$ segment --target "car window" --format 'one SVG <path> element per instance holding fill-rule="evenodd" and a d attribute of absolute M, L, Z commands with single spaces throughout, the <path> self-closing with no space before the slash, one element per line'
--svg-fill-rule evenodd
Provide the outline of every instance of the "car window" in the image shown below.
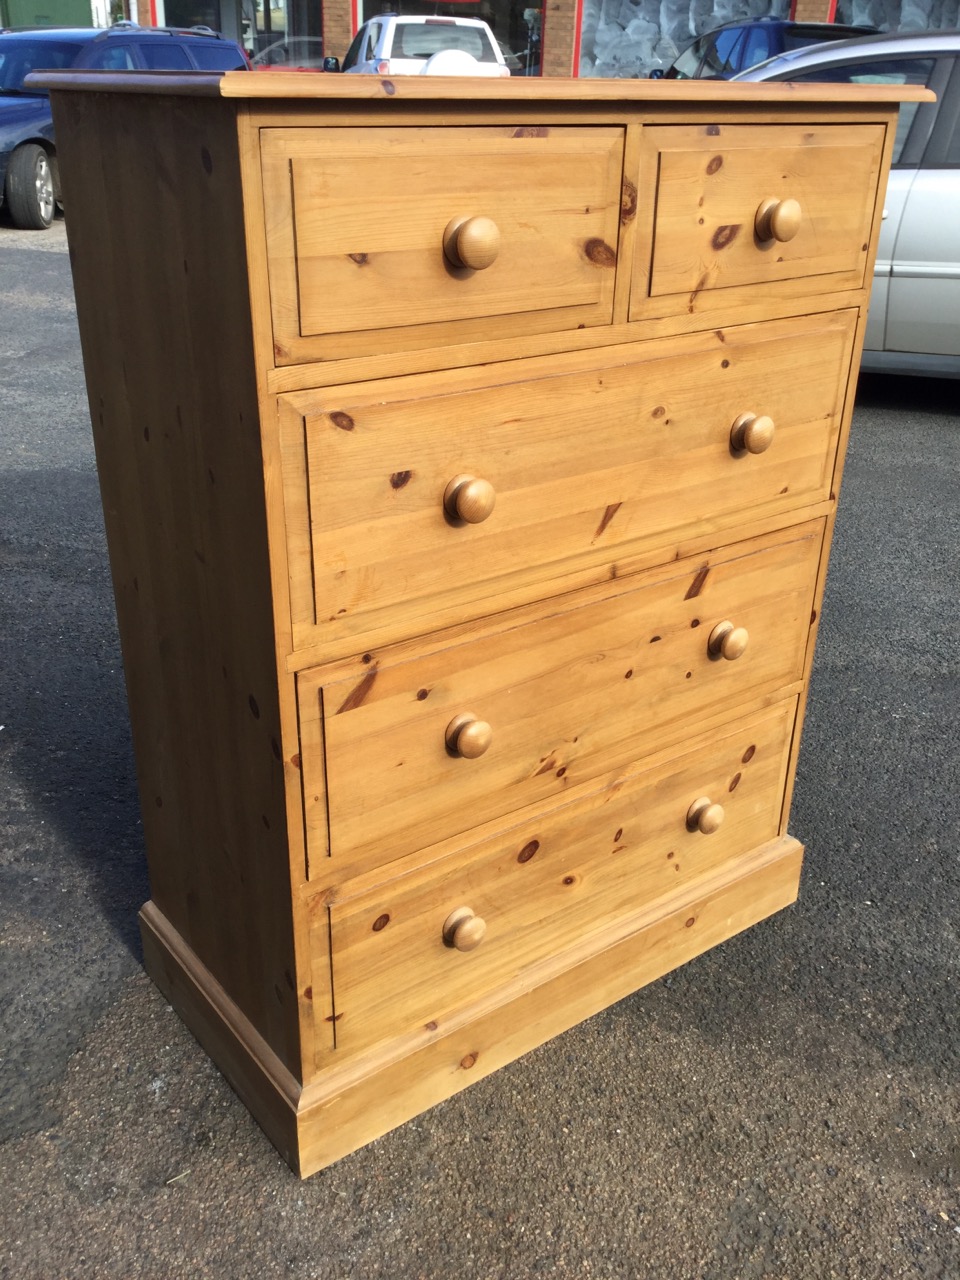
<path fill-rule="evenodd" d="M 346 71 L 356 65 L 359 59 L 359 50 L 365 38 L 366 33 L 362 28 L 354 38 L 349 47 L 347 52 L 344 57 L 341 67 L 342 71 Z"/>
<path fill-rule="evenodd" d="M 191 43 L 189 51 L 193 61 L 200 70 L 213 71 L 223 71 L 239 69 L 245 69 L 246 63 L 237 47 L 229 41 L 216 41 L 210 38 Z"/>
<path fill-rule="evenodd" d="M 85 64 L 89 68 L 121 71 L 126 70 L 136 70 L 137 66 L 128 47 L 124 44 L 113 42 L 108 42 L 96 50 Z"/>
<path fill-rule="evenodd" d="M 928 163 L 932 163 L 935 167 L 960 167 L 960 60 L 953 68 L 953 76 L 951 84 L 931 85 L 940 97 L 940 108 L 931 142 L 932 155 Z"/>
<path fill-rule="evenodd" d="M 694 78 L 706 46 L 709 41 L 709 37 L 701 37 L 679 55 L 674 64 L 672 70 L 675 78 Z"/>
<path fill-rule="evenodd" d="M 746 35 L 742 29 L 732 29 L 718 32 L 715 40 L 708 50 L 701 73 L 703 78 L 717 78 L 734 73 L 737 69 L 736 60 L 737 49 Z"/>
<path fill-rule="evenodd" d="M 139 50 L 145 65 L 148 69 L 159 70 L 193 70 L 189 57 L 183 47 L 171 41 L 146 41 L 140 45 Z"/>
<path fill-rule="evenodd" d="M 853 33 L 849 30 L 833 29 L 828 25 L 824 27 L 807 26 L 801 29 L 788 27 L 783 29 L 782 36 L 782 48 L 786 51 L 807 47 L 813 44 L 844 38 L 851 38 Z M 864 27 L 861 34 L 867 34 L 872 28 Z"/>
<path fill-rule="evenodd" d="M 770 34 L 768 30 L 761 27 L 748 30 L 744 49 L 737 66 L 737 70 L 745 70 L 772 56 L 777 51 L 771 47 Z"/>
<path fill-rule="evenodd" d="M 382 28 L 382 24 L 378 22 L 371 22 L 368 29 L 366 41 L 360 58 L 360 62 L 372 60 L 375 56 Z"/>
<path fill-rule="evenodd" d="M 951 136 L 947 143 L 945 158 L 945 165 L 950 167 L 960 166 L 960 126 L 954 128 Z"/>
<path fill-rule="evenodd" d="M 480 62 L 496 62 L 495 53 L 482 28 L 461 26 L 427 20 L 421 23 L 405 23 L 397 25 L 394 37 L 392 56 L 412 59 L 425 60 L 441 50 L 453 49 L 466 52 Z"/>
<path fill-rule="evenodd" d="M 935 58 L 894 58 L 825 65 L 817 70 L 789 76 L 790 80 L 800 82 L 909 85 L 927 86 L 932 76 L 935 64 Z M 920 103 L 901 103 L 893 151 L 892 163 L 898 163 Z"/>
<path fill-rule="evenodd" d="M 63 43 L 51 40 L 33 40 L 18 38 L 7 40 L 0 37 L 0 92 L 22 90 L 24 77 L 33 70 L 48 70 L 68 68 L 72 65 L 82 46 L 78 44 Z M 38 94 L 46 94 L 46 90 L 29 90 Z"/>

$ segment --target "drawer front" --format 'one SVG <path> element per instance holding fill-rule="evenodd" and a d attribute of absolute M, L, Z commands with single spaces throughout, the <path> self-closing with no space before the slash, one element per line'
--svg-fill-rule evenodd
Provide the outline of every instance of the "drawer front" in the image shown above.
<path fill-rule="evenodd" d="M 765 549 L 729 548 L 704 560 L 681 562 L 584 605 L 573 595 L 555 613 L 524 625 L 404 661 L 370 654 L 365 674 L 325 685 L 311 672 L 298 677 L 310 873 L 321 871 L 325 853 L 349 866 L 374 867 L 556 794 L 691 736 L 704 716 L 725 717 L 759 699 L 776 696 L 802 677 L 823 528 L 818 521 L 766 540 Z M 711 651 L 715 629 L 725 622 L 736 632 L 725 659 Z"/>
<path fill-rule="evenodd" d="M 535 974 L 542 980 L 544 966 L 558 970 L 610 944 L 615 925 L 665 896 L 688 887 L 729 860 L 777 836 L 795 707 L 792 699 L 717 735 L 711 742 L 651 770 L 622 777 L 613 788 L 600 789 L 476 845 L 417 876 L 404 876 L 329 909 L 318 908 L 313 927 L 317 990 L 327 987 L 331 946 L 337 1051 L 359 1051 L 387 1038 L 442 1034 L 449 1015 Z M 704 810 L 703 800 L 711 807 L 702 832 L 693 822 Z"/>
<path fill-rule="evenodd" d="M 516 362 L 476 375 L 477 386 L 462 390 L 464 375 L 450 374 L 440 381 L 418 378 L 285 399 L 281 415 L 294 637 L 298 647 L 390 631 L 391 641 L 498 607 L 497 594 L 538 599 L 551 576 L 661 544 L 666 536 L 687 536 L 736 524 L 745 510 L 758 517 L 829 497 L 856 315 L 846 312 L 723 330 L 676 340 L 638 344 L 580 358 L 577 370 L 554 358 Z M 461 519 L 448 494 L 465 475 L 488 501 Z M 733 424 L 746 418 L 769 429 L 756 452 L 734 446 Z"/>
<path fill-rule="evenodd" d="M 724 305 L 731 301 L 730 289 L 772 290 L 778 298 L 821 290 L 862 287 L 869 253 L 885 129 L 881 124 L 814 126 L 781 124 L 656 127 L 642 131 L 641 179 L 656 184 L 656 206 L 645 212 L 634 270 L 630 308 L 631 319 L 677 311 L 694 311 L 717 290 Z"/>
<path fill-rule="evenodd" d="M 488 322 L 514 317 L 516 333 L 553 329 L 611 321 L 620 219 L 624 130 L 618 128 L 528 127 L 272 129 L 264 132 L 262 145 L 272 306 L 278 363 L 384 350 L 384 330 L 419 328 L 424 344 L 444 344 L 481 336 L 504 336 Z"/>

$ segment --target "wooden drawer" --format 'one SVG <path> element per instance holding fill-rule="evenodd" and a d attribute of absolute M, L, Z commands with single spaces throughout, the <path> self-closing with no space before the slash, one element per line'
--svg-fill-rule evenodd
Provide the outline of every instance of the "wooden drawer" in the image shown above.
<path fill-rule="evenodd" d="M 783 791 L 795 711 L 795 698 L 724 731 L 691 751 L 548 810 L 421 872 L 369 888 L 327 909 L 319 900 L 312 910 L 315 992 L 328 988 L 330 947 L 337 1051 L 360 1051 L 388 1038 L 443 1035 L 451 1014 L 524 983 L 532 985 L 604 948 L 629 930 L 629 919 L 657 900 L 691 886 L 730 859 L 776 836 L 780 828 Z M 444 922 L 465 907 L 486 926 L 479 944 L 467 953 L 444 941 Z M 688 823 L 688 810 L 703 798 L 721 807 L 721 822 L 712 808 L 706 835 Z M 483 929 L 475 918 L 455 940 L 468 946 Z M 330 1045 L 329 1024 L 320 1030 L 321 1046 Z"/>
<path fill-rule="evenodd" d="M 542 595 L 550 578 L 661 544 L 668 537 L 689 536 L 734 525 L 748 508 L 754 518 L 829 497 L 857 313 L 844 311 L 622 347 L 572 358 L 517 361 L 473 374 L 449 373 L 438 379 L 413 378 L 286 397 L 280 407 L 295 646 L 361 642 L 356 637 L 403 639 L 434 626 Z M 468 474 L 488 486 L 496 505 L 478 524 L 452 518 L 443 501 L 451 481 Z M 773 441 L 761 454 L 731 447 L 731 427 L 744 413 L 771 420 Z"/>
<path fill-rule="evenodd" d="M 416 347 L 606 323 L 611 321 L 619 236 L 624 132 L 623 128 L 525 127 L 267 129 L 261 138 L 275 352 L 277 364 Z M 459 233 L 460 255 L 444 249 L 445 233 L 453 220 L 475 220 Z"/>
<path fill-rule="evenodd" d="M 550 615 L 487 635 L 424 654 L 369 654 L 363 673 L 324 683 L 322 673 L 301 673 L 298 688 L 310 874 L 322 874 L 326 854 L 348 866 L 374 867 L 552 795 L 691 736 L 706 715 L 729 718 L 736 708 L 781 694 L 802 677 L 823 528 L 818 521 L 765 539 L 761 549 L 744 545 L 629 580 L 585 603 L 581 592 L 564 599 Z M 725 621 L 745 630 L 750 640 L 740 657 L 711 656 L 710 636 Z M 458 753 L 452 740 L 461 717 L 471 721 Z"/>
<path fill-rule="evenodd" d="M 754 301 L 766 293 L 778 299 L 862 286 L 870 244 L 885 131 L 884 125 L 753 125 L 655 126 L 642 130 L 641 183 L 656 184 L 656 201 L 641 211 L 630 303 L 630 319 L 730 305 L 739 289 Z M 777 208 L 773 218 L 766 222 L 760 212 L 768 204 Z"/>

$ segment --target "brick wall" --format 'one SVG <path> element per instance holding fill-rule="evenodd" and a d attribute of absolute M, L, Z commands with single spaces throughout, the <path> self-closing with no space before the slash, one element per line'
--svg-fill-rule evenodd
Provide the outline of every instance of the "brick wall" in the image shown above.
<path fill-rule="evenodd" d="M 799 22 L 828 22 L 833 21 L 835 16 L 836 0 L 795 0 L 791 12 L 792 18 Z"/>
<path fill-rule="evenodd" d="M 323 50 L 325 55 L 336 56 L 342 60 L 348 49 L 354 34 L 352 27 L 352 6 L 349 0 L 322 0 L 322 18 Z"/>
<path fill-rule="evenodd" d="M 545 76 L 568 77 L 574 74 L 573 60 L 579 19 L 577 0 L 545 0 L 544 7 L 543 42 L 543 72 Z"/>

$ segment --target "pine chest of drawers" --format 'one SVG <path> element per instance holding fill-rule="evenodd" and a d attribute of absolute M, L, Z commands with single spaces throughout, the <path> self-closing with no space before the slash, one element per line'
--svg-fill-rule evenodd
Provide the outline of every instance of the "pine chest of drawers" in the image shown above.
<path fill-rule="evenodd" d="M 128 686 L 152 893 L 141 915 L 147 967 L 295 1169 L 308 1174 L 794 900 L 803 849 L 786 831 L 791 788 L 900 91 L 622 82 L 487 82 L 286 76 L 113 76 L 50 74 L 87 379 Z"/>

